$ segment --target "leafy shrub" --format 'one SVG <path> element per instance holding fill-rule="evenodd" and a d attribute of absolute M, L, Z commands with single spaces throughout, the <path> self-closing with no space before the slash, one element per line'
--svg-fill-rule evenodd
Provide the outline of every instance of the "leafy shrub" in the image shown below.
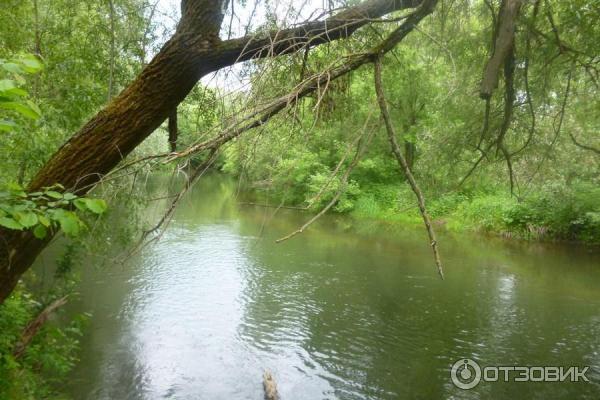
<path fill-rule="evenodd" d="M 54 322 L 48 321 L 35 336 L 21 357 L 15 359 L 13 352 L 16 345 L 26 324 L 33 319 L 43 309 L 42 305 L 35 301 L 32 295 L 20 286 L 13 293 L 0 307 L 0 399 L 30 399 L 57 398 L 59 395 L 55 389 L 73 367 L 76 360 L 75 351 L 78 346 L 78 340 L 86 317 L 75 318 L 68 326 L 61 328 Z"/>
<path fill-rule="evenodd" d="M 37 192 L 26 193 L 20 185 L 13 183 L 7 185 L 5 191 L 0 191 L 0 226 L 14 230 L 31 229 L 38 240 L 46 237 L 49 230 L 57 230 L 59 226 L 68 236 L 76 236 L 85 225 L 78 215 L 68 208 L 75 208 L 79 210 L 96 214 L 103 214 L 107 207 L 104 200 L 77 196 L 71 193 L 62 193 L 57 190 L 65 190 L 62 186 L 58 184 Z"/>
<path fill-rule="evenodd" d="M 505 220 L 508 227 L 530 235 L 535 234 L 563 239 L 573 240 L 577 239 L 591 242 L 600 241 L 600 225 L 598 217 L 600 210 L 600 189 L 590 184 L 578 184 L 570 187 L 556 184 L 546 186 L 520 203 L 514 205 L 507 213 Z"/>
<path fill-rule="evenodd" d="M 481 229 L 491 232 L 502 232 L 505 228 L 505 216 L 515 200 L 503 195 L 483 195 L 485 196 L 473 198 L 471 201 L 465 201 L 458 206 L 452 217 L 451 227 L 461 229 Z"/>
<path fill-rule="evenodd" d="M 449 193 L 441 196 L 439 198 L 428 201 L 428 210 L 430 214 L 433 218 L 438 218 L 450 215 L 452 213 L 457 210 L 460 205 L 469 201 L 470 200 L 468 196 L 462 193 Z"/>

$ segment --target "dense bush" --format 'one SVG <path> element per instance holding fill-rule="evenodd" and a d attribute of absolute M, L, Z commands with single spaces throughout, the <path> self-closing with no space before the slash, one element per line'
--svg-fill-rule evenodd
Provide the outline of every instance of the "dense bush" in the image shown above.
<path fill-rule="evenodd" d="M 505 217 L 505 221 L 507 226 L 529 236 L 552 237 L 569 240 L 581 240 L 591 242 L 600 242 L 600 188 L 587 183 L 570 186 L 553 185 L 546 187 L 510 208 Z"/>

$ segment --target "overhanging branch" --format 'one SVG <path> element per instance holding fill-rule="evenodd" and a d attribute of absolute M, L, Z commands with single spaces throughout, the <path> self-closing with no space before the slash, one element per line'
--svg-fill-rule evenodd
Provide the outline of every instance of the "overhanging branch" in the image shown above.
<path fill-rule="evenodd" d="M 295 52 L 304 48 L 348 37 L 354 33 L 357 29 L 373 20 L 381 17 L 392 12 L 416 7 L 431 2 L 420 0 L 369 0 L 345 10 L 324 20 L 309 22 L 300 26 L 288 29 L 272 31 L 263 36 L 251 35 L 240 38 L 223 41 L 219 47 L 221 61 L 227 66 L 240 62 L 258 58 L 262 58 L 291 53 Z"/>
<path fill-rule="evenodd" d="M 390 51 L 408 35 L 418 24 L 424 18 L 432 12 L 438 0 L 424 0 L 421 6 L 413 13 L 383 41 L 368 52 L 348 57 L 347 61 L 341 65 L 309 77 L 300 83 L 289 93 L 274 100 L 235 124 L 227 128 L 218 135 L 211 139 L 197 143 L 178 153 L 173 153 L 168 158 L 168 162 L 207 150 L 216 149 L 247 131 L 262 125 L 275 115 L 290 105 L 321 87 L 328 81 L 332 81 L 353 71 L 366 64 L 371 63 L 380 56 Z"/>

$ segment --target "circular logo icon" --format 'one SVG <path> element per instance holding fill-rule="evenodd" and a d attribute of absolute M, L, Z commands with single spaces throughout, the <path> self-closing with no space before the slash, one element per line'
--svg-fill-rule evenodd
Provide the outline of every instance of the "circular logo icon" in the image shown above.
<path fill-rule="evenodd" d="M 476 362 L 470 359 L 461 359 L 454 363 L 451 369 L 451 375 L 452 383 L 458 388 L 466 390 L 471 389 L 478 385 L 481 379 L 481 368 Z"/>

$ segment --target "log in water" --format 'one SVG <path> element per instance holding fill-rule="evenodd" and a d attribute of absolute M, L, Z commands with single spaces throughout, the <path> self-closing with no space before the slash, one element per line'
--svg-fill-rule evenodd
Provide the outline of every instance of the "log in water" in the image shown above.
<path fill-rule="evenodd" d="M 265 400 L 280 400 L 275 381 L 270 371 L 266 371 L 263 375 L 263 380 L 264 396 Z"/>

